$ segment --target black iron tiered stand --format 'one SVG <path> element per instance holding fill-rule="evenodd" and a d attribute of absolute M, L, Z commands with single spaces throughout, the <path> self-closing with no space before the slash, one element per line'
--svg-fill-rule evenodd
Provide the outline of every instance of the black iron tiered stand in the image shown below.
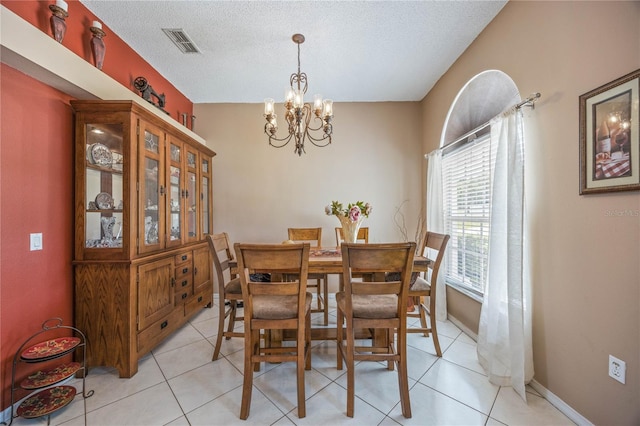
<path fill-rule="evenodd" d="M 73 401 L 77 391 L 74 386 L 60 384 L 75 375 L 80 375 L 82 379 L 82 395 L 85 399 L 93 395 L 94 390 L 86 391 L 86 366 L 87 344 L 85 335 L 78 329 L 73 327 L 63 325 L 62 318 L 52 318 L 45 321 L 42 325 L 42 330 L 36 333 L 26 340 L 16 352 L 13 362 L 11 393 L 11 417 L 9 421 L 10 426 L 15 417 L 34 418 L 47 416 L 47 424 L 49 424 L 51 414 L 63 408 Z M 16 381 L 16 375 L 18 371 L 18 365 L 22 363 L 43 363 L 61 358 L 73 352 L 80 349 L 82 362 L 73 362 L 48 365 L 44 368 L 28 376 L 17 385 Z M 20 403 L 14 415 L 14 406 L 17 401 L 16 394 L 18 390 L 32 392 Z M 56 330 L 69 329 L 69 336 L 53 338 L 46 335 L 57 335 Z M 84 400 L 84 413 L 86 425 L 86 400 Z"/>

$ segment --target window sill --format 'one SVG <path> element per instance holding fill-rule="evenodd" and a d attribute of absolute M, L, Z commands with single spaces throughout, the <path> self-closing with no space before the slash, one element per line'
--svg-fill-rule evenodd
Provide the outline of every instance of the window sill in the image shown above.
<path fill-rule="evenodd" d="M 446 285 L 459 292 L 476 301 L 481 304 L 483 303 L 483 296 L 477 293 L 462 286 L 458 285 L 454 283 L 446 282 Z"/>

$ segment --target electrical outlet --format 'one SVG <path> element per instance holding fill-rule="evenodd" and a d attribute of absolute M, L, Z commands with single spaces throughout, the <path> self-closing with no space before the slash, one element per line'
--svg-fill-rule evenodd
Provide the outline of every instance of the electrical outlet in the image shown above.
<path fill-rule="evenodd" d="M 626 368 L 626 363 L 623 361 L 609 354 L 609 376 L 623 384 L 625 384 Z"/>

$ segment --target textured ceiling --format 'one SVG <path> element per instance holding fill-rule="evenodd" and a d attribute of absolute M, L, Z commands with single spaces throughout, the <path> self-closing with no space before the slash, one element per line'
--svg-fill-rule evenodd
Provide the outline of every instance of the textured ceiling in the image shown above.
<path fill-rule="evenodd" d="M 318 93 L 337 102 L 420 101 L 438 80 L 501 9 L 507 1 L 220 1 L 79 0 L 88 8 L 111 30 L 127 43 L 194 103 L 256 103 L 270 97 L 281 103 L 291 74 L 297 70 L 297 48 L 290 37 L 295 33 L 302 33 L 307 40 L 301 46 L 301 71 L 307 74 L 309 87 L 306 100 Z M 182 54 L 163 32 L 161 28 L 182 28 L 202 53 Z"/>

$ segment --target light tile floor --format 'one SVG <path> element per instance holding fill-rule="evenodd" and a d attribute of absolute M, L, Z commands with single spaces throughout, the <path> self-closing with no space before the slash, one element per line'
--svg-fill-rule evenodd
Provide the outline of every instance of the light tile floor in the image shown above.
<path fill-rule="evenodd" d="M 419 334 L 410 334 L 408 338 L 408 368 L 412 414 L 412 419 L 405 419 L 401 413 L 396 372 L 379 363 L 361 362 L 356 367 L 356 398 L 354 419 L 346 417 L 346 370 L 338 371 L 335 366 L 336 352 L 335 341 L 313 341 L 312 369 L 305 374 L 307 415 L 304 419 L 297 418 L 295 368 L 294 363 L 266 364 L 255 376 L 250 415 L 246 422 L 239 419 L 242 388 L 243 354 L 242 338 L 223 341 L 220 359 L 211 361 L 217 328 L 218 308 L 204 310 L 140 361 L 138 374 L 129 379 L 120 379 L 114 369 L 100 367 L 91 369 L 86 380 L 87 389 L 96 391 L 94 395 L 86 400 L 86 424 L 91 425 L 244 425 L 324 425 L 329 424 L 374 425 L 573 425 L 570 420 L 532 389 L 528 387 L 527 404 L 510 388 L 491 385 L 477 361 L 475 342 L 449 321 L 437 324 L 443 353 L 442 358 L 436 357 L 431 338 L 426 338 Z M 51 416 L 51 425 L 84 425 L 83 399 L 79 395 L 70 406 Z M 15 418 L 14 426 L 46 424 L 46 418 L 30 419 Z M 329 326 L 335 327 L 335 312 L 331 312 Z M 73 382 L 80 389 L 80 380 Z M 418 322 L 410 319 L 410 326 Z"/>

